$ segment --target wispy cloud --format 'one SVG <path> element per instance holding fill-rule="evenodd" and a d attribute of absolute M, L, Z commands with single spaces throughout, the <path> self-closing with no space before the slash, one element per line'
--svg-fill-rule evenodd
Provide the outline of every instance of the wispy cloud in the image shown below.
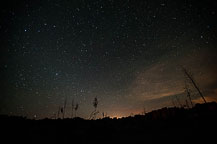
<path fill-rule="evenodd" d="M 171 104 L 171 99 L 168 99 L 168 97 L 178 96 L 186 100 L 186 97 L 184 91 L 184 86 L 185 78 L 180 68 L 180 65 L 183 65 L 193 73 L 194 78 L 198 84 L 208 101 L 217 101 L 217 95 L 216 91 L 217 87 L 217 70 L 216 65 L 213 60 L 215 59 L 215 54 L 205 50 L 198 53 L 191 52 L 191 54 L 184 54 L 178 57 L 162 58 L 159 62 L 155 63 L 150 66 L 145 68 L 138 74 L 136 78 L 133 82 L 129 91 L 129 93 L 134 97 L 128 97 L 135 101 L 147 103 L 148 102 L 152 103 L 152 108 L 156 107 L 163 104 L 166 106 Z M 199 95 L 196 94 L 193 98 L 194 98 L 196 103 L 200 101 Z M 196 92 L 192 86 L 192 90 Z"/>

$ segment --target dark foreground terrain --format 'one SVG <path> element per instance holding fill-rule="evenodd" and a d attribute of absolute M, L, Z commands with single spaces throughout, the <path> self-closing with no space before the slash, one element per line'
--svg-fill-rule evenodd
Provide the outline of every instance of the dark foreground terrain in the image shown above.
<path fill-rule="evenodd" d="M 216 143 L 217 135 L 217 103 L 208 103 L 206 104 L 198 104 L 193 108 L 189 109 L 179 108 L 163 108 L 146 114 L 145 116 L 141 115 L 119 119 L 113 119 L 107 118 L 96 120 L 86 120 L 79 118 L 60 120 L 62 119 L 53 120 L 49 119 L 39 120 L 30 120 L 20 117 L 0 116 L 1 136 L 1 143 L 51 143 L 158 143 L 199 143 Z"/>

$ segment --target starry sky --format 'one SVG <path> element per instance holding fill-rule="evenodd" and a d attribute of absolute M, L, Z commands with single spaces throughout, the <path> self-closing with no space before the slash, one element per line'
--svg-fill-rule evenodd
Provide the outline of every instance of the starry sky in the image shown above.
<path fill-rule="evenodd" d="M 63 106 L 64 100 L 67 99 L 66 117 L 70 117 L 72 99 L 80 105 L 76 115 L 87 119 L 94 109 L 92 102 L 95 97 L 100 101 L 97 108 L 100 112 L 99 117 L 103 111 L 112 117 L 121 117 L 141 113 L 144 108 L 148 111 L 166 106 L 172 106 L 172 101 L 176 96 L 184 103 L 186 96 L 184 89 L 185 77 L 179 66 L 185 66 L 193 75 L 207 101 L 217 101 L 217 64 L 216 60 L 217 54 L 217 2 L 209 0 L 196 1 L 186 0 L 92 0 L 37 0 L 33 1 L 25 0 L 13 0 L 6 3 L 1 2 L 0 11 L 0 54 L 1 58 L 0 73 L 0 114 L 17 115 L 40 118 L 51 117 L 57 113 L 58 107 Z M 192 86 L 192 96 L 194 103 L 202 101 Z"/>

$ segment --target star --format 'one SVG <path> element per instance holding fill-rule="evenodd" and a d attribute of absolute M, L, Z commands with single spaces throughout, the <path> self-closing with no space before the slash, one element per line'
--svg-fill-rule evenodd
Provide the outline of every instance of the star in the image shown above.
<path fill-rule="evenodd" d="M 211 99 L 215 91 L 217 79 L 215 75 L 217 72 L 216 67 L 216 35 L 215 31 L 216 25 L 215 18 L 216 14 L 215 5 L 211 5 L 209 1 L 205 3 L 191 1 L 186 6 L 186 3 L 171 3 L 164 1 L 143 1 L 139 2 L 135 1 L 117 2 L 113 0 L 106 2 L 102 0 L 74 2 L 66 1 L 53 1 L 47 0 L 43 3 L 21 0 L 18 5 L 5 6 L 1 8 L 0 36 L 1 36 L 1 54 L 2 69 L 0 72 L 2 77 L 0 88 L 9 93 L 0 94 L 3 99 L 0 103 L 4 108 L 0 113 L 9 114 L 12 110 L 13 114 L 21 115 L 21 112 L 16 108 L 19 106 L 28 107 L 25 111 L 30 117 L 37 113 L 37 118 L 41 118 L 50 117 L 53 112 L 57 113 L 58 107 L 63 105 L 66 97 L 68 102 L 74 98 L 77 102 L 81 101 L 81 107 L 80 116 L 84 118 L 90 116 L 89 111 L 93 108 L 92 103 L 93 98 L 96 97 L 100 100 L 98 111 L 105 110 L 109 113 L 114 113 L 119 110 L 122 116 L 127 116 L 131 113 L 139 113 L 145 103 L 147 110 L 163 107 L 170 106 L 170 101 L 168 97 L 180 96 L 183 95 L 183 104 L 185 101 L 183 90 L 184 79 L 182 73 L 178 67 L 183 65 L 189 68 L 192 73 L 195 73 L 195 77 L 205 95 Z M 42 110 L 43 105 L 47 105 L 46 111 Z M 65 117 L 70 117 L 68 111 Z M 196 73 L 202 71 L 201 75 Z M 197 101 L 197 96 L 195 96 L 195 101 Z M 112 109 L 109 108 L 112 103 Z M 83 100 L 85 96 L 85 104 Z"/>

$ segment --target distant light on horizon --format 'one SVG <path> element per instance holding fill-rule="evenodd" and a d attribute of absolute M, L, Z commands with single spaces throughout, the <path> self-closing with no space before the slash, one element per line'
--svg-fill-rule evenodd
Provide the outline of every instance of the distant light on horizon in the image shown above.
<path fill-rule="evenodd" d="M 39 119 L 47 117 L 62 116 L 65 105 L 64 118 L 71 117 L 73 109 L 73 103 L 79 105 L 75 115 L 84 118 L 89 118 L 92 112 L 99 112 L 96 117 L 102 118 L 105 111 L 109 116 L 118 118 L 142 113 L 144 108 L 148 111 L 172 105 L 172 100 L 178 98 L 184 104 L 186 100 L 185 83 L 187 83 L 180 66 L 185 66 L 193 75 L 196 82 L 207 100 L 217 101 L 217 65 L 216 61 L 217 53 L 216 13 L 217 9 L 214 1 L 190 1 L 186 2 L 168 1 L 162 2 L 161 0 L 151 1 L 103 1 L 99 0 L 89 1 L 55 1 L 45 0 L 41 2 L 18 0 L 16 4 L 10 3 L 1 6 L 0 34 L 1 44 L 1 75 L 0 114 L 7 114 L 20 115 Z M 200 97 L 189 83 L 193 101 L 198 102 Z M 92 105 L 95 97 L 100 101 L 97 108 Z"/>

